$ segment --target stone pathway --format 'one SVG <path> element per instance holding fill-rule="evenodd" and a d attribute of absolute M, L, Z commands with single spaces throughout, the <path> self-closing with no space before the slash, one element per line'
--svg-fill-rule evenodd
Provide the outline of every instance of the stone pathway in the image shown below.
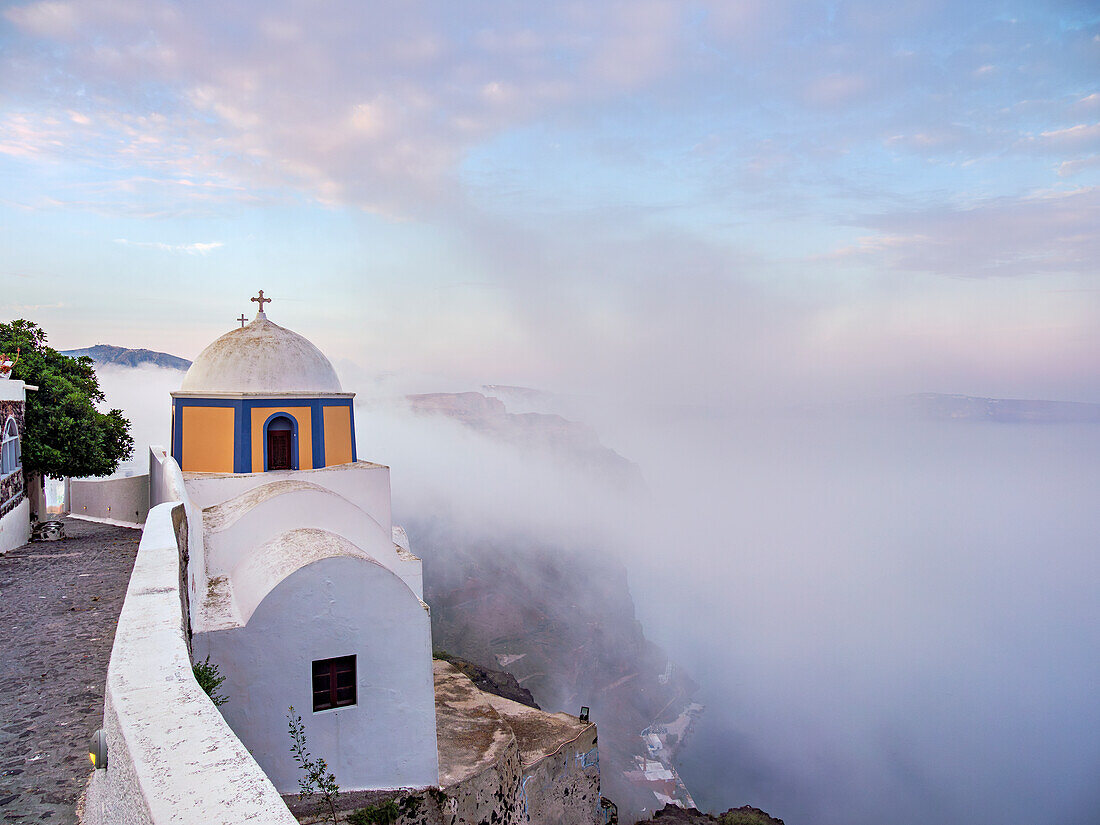
<path fill-rule="evenodd" d="M 76 823 L 75 806 L 90 772 L 87 747 L 91 734 L 102 725 L 104 683 L 115 630 L 140 538 L 139 530 L 66 519 L 66 540 L 28 544 L 0 557 L 0 822 Z"/>

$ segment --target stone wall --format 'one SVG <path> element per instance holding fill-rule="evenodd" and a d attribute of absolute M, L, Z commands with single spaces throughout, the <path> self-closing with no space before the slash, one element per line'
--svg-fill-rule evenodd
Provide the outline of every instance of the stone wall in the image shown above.
<path fill-rule="evenodd" d="M 0 478 L 0 519 L 11 512 L 25 499 L 26 491 L 24 474 L 22 468 L 6 477 Z M 20 400 L 0 400 L 0 431 L 10 416 L 14 416 L 21 439 L 25 432 L 24 401 Z"/>
<path fill-rule="evenodd" d="M 603 820 L 599 813 L 599 768 L 595 726 L 563 713 L 550 713 L 479 690 L 467 676 L 445 660 L 434 661 L 441 786 L 437 800 L 444 825 L 589 825 Z M 406 825 L 428 825 L 412 818 Z"/>
<path fill-rule="evenodd" d="M 0 555 L 25 544 L 30 538 L 30 505 L 27 496 L 25 477 L 22 468 L 5 477 L 0 477 Z M 10 416 L 14 416 L 21 439 L 25 431 L 25 404 L 23 400 L 22 382 L 14 382 L 10 380 L 3 380 L 5 395 L 18 397 L 0 397 L 0 432 Z"/>
<path fill-rule="evenodd" d="M 599 760 L 595 726 L 587 730 L 576 740 L 565 744 L 555 752 L 523 767 L 518 803 L 521 822 L 536 823 L 561 823 L 571 825 L 584 825 L 602 821 L 600 806 Z"/>
<path fill-rule="evenodd" d="M 524 765 L 514 737 L 496 748 L 493 760 L 459 781 L 437 789 L 342 794 L 337 803 L 337 819 L 342 824 L 357 810 L 374 807 L 377 813 L 389 798 L 397 802 L 397 816 L 391 825 L 596 825 L 603 822 L 599 804 L 599 783 L 595 728 L 591 727 L 573 742 L 567 743 L 553 753 Z M 320 825 L 331 821 L 316 798 L 306 803 L 288 796 L 290 807 L 302 825 Z"/>

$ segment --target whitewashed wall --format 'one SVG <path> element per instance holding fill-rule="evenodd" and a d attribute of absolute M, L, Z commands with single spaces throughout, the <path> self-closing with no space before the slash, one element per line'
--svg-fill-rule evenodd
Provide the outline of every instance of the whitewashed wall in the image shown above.
<path fill-rule="evenodd" d="M 391 512 L 390 469 L 384 466 L 361 461 L 356 463 L 312 470 L 239 474 L 204 474 L 188 473 L 187 478 L 187 490 L 195 506 L 202 509 L 224 502 L 258 486 L 282 479 L 303 479 L 331 490 L 346 498 L 376 520 L 388 534 L 392 527 Z"/>
<path fill-rule="evenodd" d="M 30 523 L 30 500 L 24 499 L 7 514 L 0 519 L 0 556 L 11 550 L 22 546 L 29 541 L 31 532 Z"/>
<path fill-rule="evenodd" d="M 198 597 L 206 592 L 207 582 L 201 561 L 204 536 L 202 514 L 189 497 L 180 467 L 163 446 L 155 445 L 150 447 L 149 474 L 149 502 L 150 508 L 165 502 L 183 502 L 188 527 L 184 557 L 187 568 L 187 605 L 195 604 Z"/>
<path fill-rule="evenodd" d="M 425 607 L 405 583 L 382 565 L 351 556 L 326 557 L 298 569 L 264 596 L 243 627 L 194 635 L 195 656 L 221 665 L 222 673 L 230 675 L 222 689 L 230 700 L 220 710 L 280 791 L 296 792 L 299 773 L 291 758 L 286 716 L 290 705 L 303 717 L 311 753 L 327 759 L 342 789 L 425 787 L 439 782 L 429 616 Z M 356 654 L 358 705 L 312 713 L 312 661 Z"/>
<path fill-rule="evenodd" d="M 148 513 L 150 496 L 149 475 L 142 475 L 123 478 L 101 479 L 71 479 L 68 501 L 69 512 L 73 515 L 98 519 L 126 525 L 139 527 L 144 523 Z"/>
<path fill-rule="evenodd" d="M 204 512 L 204 532 L 206 572 L 209 577 L 227 575 L 257 546 L 291 529 L 310 527 L 322 529 L 342 536 L 399 575 L 419 597 L 423 596 L 419 561 L 400 551 L 393 539 L 392 531 L 386 530 L 373 518 L 344 497 L 316 484 L 297 480 L 277 482 L 259 487 Z"/>

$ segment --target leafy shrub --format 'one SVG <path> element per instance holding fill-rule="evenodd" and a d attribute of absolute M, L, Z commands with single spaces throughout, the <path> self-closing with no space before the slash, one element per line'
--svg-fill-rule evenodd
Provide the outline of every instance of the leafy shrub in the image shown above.
<path fill-rule="evenodd" d="M 738 809 L 731 809 L 719 817 L 719 825 L 772 825 L 776 820 L 763 811 L 748 806 Z"/>
<path fill-rule="evenodd" d="M 193 663 L 193 673 L 199 685 L 210 698 L 214 706 L 220 706 L 228 701 L 228 697 L 219 693 L 218 689 L 227 678 L 220 675 L 218 665 L 209 663 L 209 655 L 204 661 Z"/>
<path fill-rule="evenodd" d="M 391 798 L 385 802 L 359 809 L 352 813 L 348 818 L 348 824 L 353 825 L 391 825 L 400 817 L 402 810 L 396 800 Z"/>

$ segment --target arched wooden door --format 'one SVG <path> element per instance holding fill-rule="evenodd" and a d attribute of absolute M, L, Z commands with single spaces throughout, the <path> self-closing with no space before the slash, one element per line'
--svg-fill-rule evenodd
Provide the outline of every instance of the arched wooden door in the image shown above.
<path fill-rule="evenodd" d="M 288 418 L 281 416 L 269 422 L 267 429 L 267 470 L 292 470 L 292 445 L 293 425 Z"/>

